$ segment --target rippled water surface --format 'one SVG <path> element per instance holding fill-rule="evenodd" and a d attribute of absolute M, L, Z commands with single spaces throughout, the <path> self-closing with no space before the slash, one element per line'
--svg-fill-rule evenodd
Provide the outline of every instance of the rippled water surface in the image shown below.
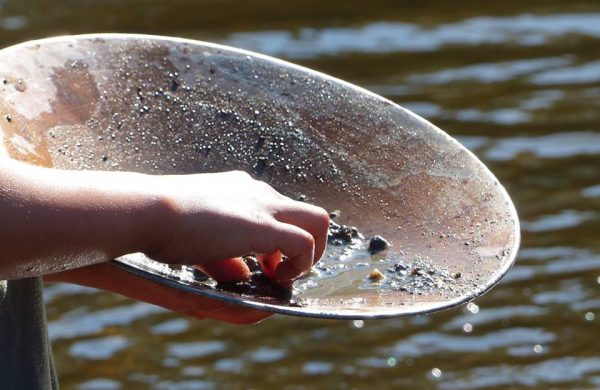
<path fill-rule="evenodd" d="M 254 326 L 234 326 L 211 321 L 196 321 L 111 294 L 69 285 L 48 285 L 46 292 L 50 331 L 62 386 L 66 389 L 176 389 L 431 388 L 435 389 L 550 388 L 600 388 L 600 49 L 600 3 L 593 1 L 466 2 L 426 1 L 304 1 L 176 0 L 170 2 L 121 0 L 52 1 L 0 0 L 0 43 L 4 46 L 28 39 L 60 34 L 108 31 L 152 33 L 215 41 L 266 53 L 314 68 L 373 90 L 427 118 L 458 139 L 489 165 L 513 197 L 522 219 L 523 245 L 515 267 L 494 290 L 469 305 L 429 316 L 389 320 L 337 322 L 278 316 Z"/>

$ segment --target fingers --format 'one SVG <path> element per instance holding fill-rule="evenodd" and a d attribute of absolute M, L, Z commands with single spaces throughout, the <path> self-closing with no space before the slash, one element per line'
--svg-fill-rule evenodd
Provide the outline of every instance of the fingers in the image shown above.
<path fill-rule="evenodd" d="M 329 217 L 327 212 L 321 208 L 305 203 L 287 200 L 285 206 L 275 213 L 274 217 L 276 221 L 274 225 L 269 226 L 270 232 L 269 236 L 274 237 L 270 245 L 263 248 L 255 247 L 255 252 L 268 254 L 259 255 L 258 259 L 264 274 L 285 287 L 290 287 L 292 281 L 310 271 L 311 266 L 318 261 L 325 251 L 327 240 L 327 233 L 329 225 Z M 282 253 L 286 256 L 286 260 L 282 261 Z"/>
<path fill-rule="evenodd" d="M 250 277 L 251 272 L 245 262 L 239 257 L 235 257 L 207 263 L 194 265 L 194 266 L 207 274 L 218 282 L 230 282 L 246 280 Z"/>
<path fill-rule="evenodd" d="M 283 223 L 295 225 L 310 233 L 313 237 L 315 245 L 313 264 L 315 264 L 322 256 L 326 248 L 327 242 L 327 234 L 329 226 L 329 215 L 324 209 L 307 203 L 293 201 L 293 208 L 282 210 L 275 215 L 276 219 Z"/>
<path fill-rule="evenodd" d="M 257 255 L 257 259 L 260 265 L 263 272 L 266 276 L 272 280 L 277 280 L 275 273 L 276 268 L 282 260 L 281 252 L 277 251 L 270 254 L 261 254 Z"/>
<path fill-rule="evenodd" d="M 278 213 L 274 222 L 267 228 L 271 231 L 266 236 L 270 240 L 261 240 L 260 244 L 252 247 L 256 253 L 268 253 L 257 257 L 266 276 L 284 286 L 289 287 L 291 281 L 310 271 L 311 266 L 321 257 L 326 247 L 327 231 L 329 219 L 325 211 L 315 206 L 300 203 L 295 209 L 283 211 Z M 250 271 L 242 259 L 238 257 L 197 265 L 195 266 L 219 282 L 246 280 L 250 277 Z M 281 253 L 287 257 L 286 261 L 282 261 Z"/>
<path fill-rule="evenodd" d="M 303 229 L 295 225 L 284 223 L 278 223 L 274 229 L 274 244 L 288 259 L 277 264 L 275 270 L 275 278 L 280 284 L 288 286 L 289 282 L 308 272 L 313 263 L 315 248 L 315 242 L 313 236 Z"/>

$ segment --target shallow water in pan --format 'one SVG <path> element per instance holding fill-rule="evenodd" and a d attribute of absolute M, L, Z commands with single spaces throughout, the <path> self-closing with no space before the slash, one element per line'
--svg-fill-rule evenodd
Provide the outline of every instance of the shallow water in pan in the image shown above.
<path fill-rule="evenodd" d="M 56 1 L 0 0 L 0 42 L 3 46 L 32 38 L 67 33 L 109 31 L 155 33 L 221 42 L 274 55 L 337 76 L 385 96 L 434 122 L 478 155 L 508 188 L 523 221 L 523 245 L 516 265 L 494 290 L 471 304 L 429 316 L 390 320 L 337 322 L 277 316 L 255 326 L 240 327 L 209 321 L 196 321 L 111 294 L 67 285 L 47 286 L 46 293 L 50 331 L 62 387 L 66 389 L 198 389 L 407 388 L 464 389 L 519 388 L 600 388 L 600 236 L 600 62 L 596 53 L 600 42 L 600 5 L 590 1 L 508 1 L 485 4 L 473 1 L 369 2 L 323 1 L 313 5 L 298 1 L 279 2 L 149 1 L 96 1 L 78 5 Z"/>
<path fill-rule="evenodd" d="M 281 308 L 306 308 L 307 312 L 298 311 L 296 315 L 333 318 L 360 319 L 379 317 L 396 317 L 406 314 L 405 309 L 423 302 L 457 300 L 469 295 L 476 279 L 464 277 L 461 272 L 451 272 L 442 264 L 436 262 L 423 255 L 406 256 L 403 251 L 391 251 L 392 244 L 377 236 L 387 247 L 375 247 L 354 227 L 355 237 L 338 238 L 330 233 L 327 249 L 320 260 L 309 273 L 295 281 L 290 288 L 281 287 L 268 278 L 262 271 L 256 256 L 252 254 L 243 257 L 251 272 L 249 280 L 220 283 L 200 272 L 194 266 L 180 265 L 169 265 L 152 260 L 141 254 L 127 255 L 124 261 L 129 265 L 175 281 L 181 284 L 194 286 L 205 294 L 209 291 L 228 298 L 234 297 L 240 299 L 277 306 Z M 423 312 L 423 308 L 413 310 Z"/>

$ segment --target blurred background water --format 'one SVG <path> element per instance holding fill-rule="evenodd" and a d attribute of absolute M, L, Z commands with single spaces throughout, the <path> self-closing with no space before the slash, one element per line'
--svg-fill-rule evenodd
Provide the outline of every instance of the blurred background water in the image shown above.
<path fill-rule="evenodd" d="M 63 389 L 388 389 L 392 388 L 471 389 L 525 388 L 532 389 L 581 389 L 600 388 L 600 2 L 589 0 L 544 0 L 491 2 L 428 0 L 417 1 L 263 0 L 251 2 L 239 0 L 0 0 L 0 46 L 53 35 L 95 32 L 129 32 L 171 35 L 223 43 L 272 55 L 313 68 L 370 89 L 422 115 L 458 139 L 488 165 L 513 196 L 523 223 L 523 243 L 516 265 L 494 290 L 468 305 L 429 316 L 391 320 L 338 322 L 277 316 L 255 326 L 236 326 L 210 321 L 197 321 L 109 293 L 63 284 L 47 286 L 45 297 L 58 370 Z"/>

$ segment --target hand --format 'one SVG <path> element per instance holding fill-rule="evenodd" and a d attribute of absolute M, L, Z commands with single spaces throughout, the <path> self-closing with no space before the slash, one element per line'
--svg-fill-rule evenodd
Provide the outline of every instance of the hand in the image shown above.
<path fill-rule="evenodd" d="M 326 246 L 329 218 L 326 211 L 318 207 L 284 197 L 267 184 L 253 179 L 245 172 L 234 172 L 177 176 L 154 176 L 156 188 L 161 200 L 162 209 L 147 235 L 150 246 L 145 252 L 151 258 L 168 263 L 187 264 L 199 264 L 202 269 L 217 272 L 224 267 L 238 275 L 248 274 L 247 266 L 237 257 L 253 252 L 259 254 L 271 254 L 280 252 L 288 258 L 282 261 L 281 256 L 274 255 L 263 258 L 262 264 L 266 274 L 271 275 L 280 283 L 286 285 L 296 278 L 308 272 L 313 264 L 321 258 Z M 227 263 L 214 263 L 227 258 Z"/>
<path fill-rule="evenodd" d="M 156 176 L 127 172 L 71 171 L 36 167 L 8 159 L 0 159 L 0 243 L 0 280 L 37 276 L 98 263 L 133 252 L 143 252 L 156 259 L 169 263 L 201 264 L 215 272 L 223 266 L 211 264 L 222 259 L 235 258 L 251 252 L 273 256 L 262 257 L 265 272 L 284 286 L 307 271 L 323 254 L 327 240 L 328 215 L 323 209 L 284 197 L 269 186 L 241 172 L 171 176 Z M 248 273 L 247 267 L 239 259 L 229 260 L 229 268 Z M 33 237 L 35 245 L 21 245 Z M 287 258 L 282 262 L 278 252 L 283 253 Z"/>
<path fill-rule="evenodd" d="M 236 324 L 248 324 L 260 321 L 272 315 L 271 313 L 250 309 L 228 304 L 222 301 L 185 292 L 143 279 L 106 263 L 100 263 L 93 265 L 44 276 L 45 281 L 54 282 L 68 282 L 115 292 L 125 296 L 159 306 L 199 319 L 209 318 Z M 210 275 L 218 280 L 218 275 Z"/>

